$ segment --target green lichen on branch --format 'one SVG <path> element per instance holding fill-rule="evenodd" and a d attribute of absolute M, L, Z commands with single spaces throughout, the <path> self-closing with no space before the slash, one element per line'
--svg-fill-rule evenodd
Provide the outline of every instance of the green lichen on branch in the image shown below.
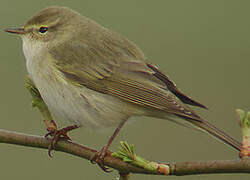
<path fill-rule="evenodd" d="M 167 164 L 163 164 L 146 160 L 144 158 L 137 156 L 135 152 L 135 148 L 133 144 L 131 145 L 130 145 L 126 142 L 122 141 L 120 142 L 121 146 L 120 150 L 117 152 L 112 153 L 112 156 L 123 160 L 125 162 L 137 167 L 144 168 L 142 169 L 148 170 L 152 172 L 157 172 L 166 175 L 170 174 L 170 166 Z"/>

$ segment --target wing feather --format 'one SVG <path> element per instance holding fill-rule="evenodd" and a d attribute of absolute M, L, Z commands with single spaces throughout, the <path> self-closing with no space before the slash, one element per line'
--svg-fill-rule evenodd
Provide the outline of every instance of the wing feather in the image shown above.
<path fill-rule="evenodd" d="M 165 82 L 155 76 L 155 69 L 150 68 L 147 63 L 143 61 L 144 57 L 142 53 L 131 43 L 127 41 L 123 41 L 123 43 L 116 43 L 116 41 L 104 40 L 100 40 L 98 45 L 85 44 L 85 43 L 72 45 L 64 44 L 58 46 L 50 51 L 55 67 L 71 82 L 80 86 L 85 86 L 98 92 L 112 95 L 131 103 L 132 103 L 142 106 L 153 108 L 184 117 L 197 120 L 201 118 L 196 114 L 187 106 L 166 86 Z M 111 52 L 114 48 L 116 52 Z M 110 48 L 103 48 L 104 46 Z"/>

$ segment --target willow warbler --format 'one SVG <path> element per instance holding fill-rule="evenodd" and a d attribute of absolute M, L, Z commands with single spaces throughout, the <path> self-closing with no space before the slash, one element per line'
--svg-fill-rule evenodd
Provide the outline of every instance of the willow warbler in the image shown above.
<path fill-rule="evenodd" d="M 39 92 L 43 100 L 54 117 L 70 121 L 75 125 L 65 131 L 67 131 L 81 126 L 99 128 L 113 126 L 117 127 L 114 133 L 110 138 L 108 144 L 93 159 L 103 160 L 111 143 L 125 122 L 132 116 L 148 116 L 175 121 L 179 118 L 205 131 L 228 144 L 238 150 L 242 149 L 240 143 L 235 140 L 203 119 L 188 106 L 188 105 L 206 108 L 206 107 L 182 93 L 171 80 L 154 65 L 149 62 L 141 50 L 133 43 L 122 36 L 100 25 L 94 21 L 68 8 L 52 6 L 45 9 L 39 12 L 28 20 L 23 27 L 14 29 L 6 29 L 7 32 L 18 34 L 22 38 L 23 44 L 23 50 L 26 60 L 27 71 Z M 100 163 L 99 164 L 104 169 L 106 168 Z"/>

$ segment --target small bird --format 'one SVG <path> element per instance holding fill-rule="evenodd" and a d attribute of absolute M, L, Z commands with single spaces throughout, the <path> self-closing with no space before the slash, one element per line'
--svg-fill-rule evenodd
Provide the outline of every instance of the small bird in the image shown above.
<path fill-rule="evenodd" d="M 94 21 L 77 13 L 69 8 L 63 7 L 53 6 L 42 10 L 28 20 L 23 27 L 14 29 L 5 29 L 6 32 L 17 34 L 22 38 L 23 44 L 23 51 L 26 59 L 26 63 L 28 74 L 54 118 L 59 118 L 64 120 L 71 121 L 74 125 L 61 129 L 57 129 L 55 122 L 51 122 L 53 128 L 50 133 L 53 137 L 60 135 L 67 137 L 66 132 L 82 126 L 86 127 L 99 128 L 114 126 L 118 127 L 110 138 L 106 146 L 91 159 L 96 161 L 103 170 L 107 171 L 107 168 L 103 165 L 103 161 L 113 140 L 127 120 L 132 116 L 147 116 L 174 121 L 178 118 L 209 133 L 237 150 L 241 150 L 241 144 L 237 141 L 202 118 L 193 110 L 188 105 L 195 106 L 207 109 L 206 107 L 182 93 L 171 80 L 154 65 L 149 62 L 141 50 L 133 43 L 122 36 L 98 24 Z"/>

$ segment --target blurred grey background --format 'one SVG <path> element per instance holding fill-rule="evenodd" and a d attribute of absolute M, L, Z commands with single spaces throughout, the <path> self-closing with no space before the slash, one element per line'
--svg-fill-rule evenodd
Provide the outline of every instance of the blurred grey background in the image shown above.
<path fill-rule="evenodd" d="M 250 38 L 249 34 L 250 30 L 249 12 L 250 1 L 212 0 L 208 1 L 192 0 L 147 1 L 143 0 L 134 1 L 130 0 L 125 1 L 109 0 L 104 1 L 92 0 L 75 1 L 61 0 L 0 0 L 0 28 L 15 27 L 21 26 L 28 18 L 41 9 L 51 5 L 67 6 L 111 29 L 120 33 L 137 44 L 143 50 L 150 61 L 157 65 L 188 95 L 208 106 L 210 111 L 197 110 L 204 117 L 239 140 L 241 133 L 235 117 L 235 108 L 241 108 L 249 111 L 250 104 L 249 91 L 250 87 L 249 78 L 250 63 L 249 58 Z M 238 154 L 231 148 L 202 133 L 181 127 L 167 121 L 149 118 L 140 118 L 136 120 L 134 119 L 127 123 L 113 144 L 111 149 L 117 151 L 119 146 L 119 141 L 125 140 L 136 145 L 136 150 L 138 154 L 150 160 L 163 161 L 196 161 L 238 159 Z M 0 128 L 39 135 L 44 135 L 46 131 L 40 113 L 31 107 L 31 98 L 24 86 L 24 78 L 26 74 L 24 57 L 22 53 L 21 40 L 13 35 L 0 31 L 0 38 L 1 51 L 0 56 L 0 80 L 1 84 L 0 97 Z M 4 144 L 0 144 L 0 179 L 35 179 L 39 180 L 50 179 L 90 179 L 115 180 L 117 176 L 116 172 L 105 174 L 96 166 L 87 161 L 64 153 L 54 152 L 54 158 L 48 158 L 46 150 L 37 149 Z M 86 129 L 79 129 L 70 134 L 74 141 L 99 149 L 106 143 L 108 138 L 112 133 L 114 129 L 109 129 L 98 132 L 93 132 Z M 174 179 L 196 180 L 200 179 L 227 180 L 239 179 L 245 180 L 250 178 L 246 175 L 234 174 L 211 175 L 176 177 L 168 177 L 169 180 Z M 162 176 L 132 175 L 135 180 L 167 179 Z M 60 126 L 67 125 L 59 121 Z"/>

